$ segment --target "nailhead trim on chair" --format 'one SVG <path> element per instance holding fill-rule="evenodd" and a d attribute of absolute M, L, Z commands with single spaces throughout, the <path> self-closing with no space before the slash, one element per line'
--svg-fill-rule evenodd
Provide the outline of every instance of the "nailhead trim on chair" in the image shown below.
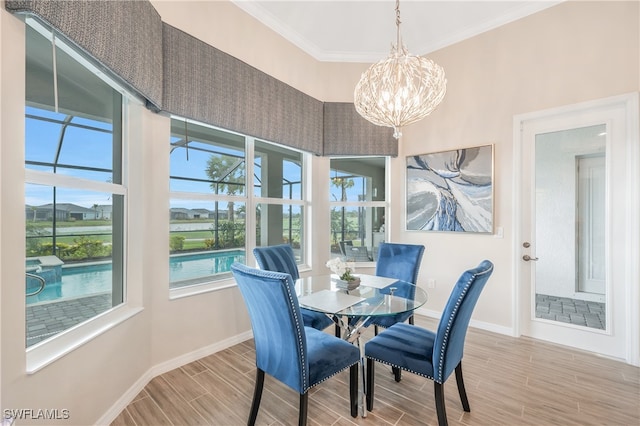
<path fill-rule="evenodd" d="M 373 357 L 367 356 L 367 358 L 396 368 L 424 377 L 428 378 L 435 381 L 439 383 L 442 383 L 434 378 L 434 377 L 405 368 L 407 367 L 402 367 L 398 365 L 396 365 L 387 361 L 384 361 Z"/>
<path fill-rule="evenodd" d="M 446 348 L 451 327 L 451 322 L 454 317 L 459 307 L 461 302 L 469 288 L 470 284 L 474 281 L 476 277 L 489 272 L 494 268 L 492 267 L 481 273 L 473 274 L 472 276 L 466 284 L 456 303 L 448 321 L 440 356 L 440 360 L 438 368 L 439 377 L 440 379 L 408 369 L 392 363 L 368 356 L 366 357 L 369 359 L 404 370 L 417 375 L 431 379 L 440 384 L 444 383 L 441 379 L 442 379 L 444 364 L 444 353 Z"/>
<path fill-rule="evenodd" d="M 356 362 L 340 370 L 335 372 L 335 373 L 312 385 L 311 387 L 315 386 L 321 383 L 338 374 L 350 368 L 354 365 L 358 363 L 359 362 Z"/>
<path fill-rule="evenodd" d="M 302 358 L 302 365 L 303 381 L 302 385 L 303 393 L 312 387 L 344 371 L 357 363 L 352 364 L 340 370 L 318 382 L 312 385 L 308 381 L 307 363 L 302 354 L 299 353 L 299 357 Z M 294 309 L 293 313 L 296 326 L 297 337 L 300 344 L 299 347 L 302 347 L 303 342 L 302 335 L 301 322 Z M 281 275 L 282 273 L 264 270 L 260 270 L 259 274 L 267 278 L 272 278 L 281 279 Z M 286 286 L 287 295 L 291 303 L 294 304 L 293 294 L 291 291 L 292 286 Z"/>
<path fill-rule="evenodd" d="M 310 385 L 307 382 L 308 373 L 307 368 L 307 363 L 303 353 L 299 352 L 298 354 L 302 361 L 302 374 L 303 378 L 302 389 L 306 392 Z M 297 336 L 299 343 L 298 348 L 302 348 L 305 343 L 307 342 L 303 342 L 302 335 L 302 331 L 300 325 L 300 319 L 297 315 L 295 308 L 293 311 L 296 328 Z M 291 286 L 287 285 L 286 288 L 287 292 L 291 305 L 295 306 L 294 300 L 291 291 Z"/>
<path fill-rule="evenodd" d="M 302 361 L 302 365 L 303 381 L 302 385 L 303 393 L 312 387 L 327 380 L 343 371 L 358 363 L 354 363 L 340 370 L 318 382 L 312 385 L 308 381 L 307 361 L 306 360 L 301 353 L 298 354 Z M 304 342 L 302 338 L 302 330 L 304 327 L 303 325 L 301 329 L 301 320 L 297 315 L 295 309 L 293 312 L 296 326 L 297 337 L 300 344 L 301 345 L 297 346 L 301 348 Z M 256 274 L 268 278 L 282 279 L 282 272 L 277 272 L 265 270 L 257 270 Z M 287 295 L 292 305 L 294 305 L 294 300 L 292 290 L 293 286 L 286 285 L 286 289 Z"/>
<path fill-rule="evenodd" d="M 441 351 L 439 364 L 438 369 L 440 380 L 442 380 L 444 364 L 444 353 L 446 349 L 451 328 L 451 323 L 454 318 L 462 300 L 463 299 L 471 284 L 476 278 L 477 276 L 482 275 L 492 270 L 494 268 L 492 267 L 481 273 L 477 273 L 472 275 L 466 284 L 463 290 L 457 300 L 451 315 L 449 316 L 449 320 L 446 328 Z M 444 382 L 438 381 L 439 384 Z"/>

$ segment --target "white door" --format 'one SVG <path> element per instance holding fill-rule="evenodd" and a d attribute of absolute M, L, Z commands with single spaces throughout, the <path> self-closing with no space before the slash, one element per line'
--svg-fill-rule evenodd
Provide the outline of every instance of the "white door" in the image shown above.
<path fill-rule="evenodd" d="M 515 169 L 518 174 L 515 191 L 518 212 L 514 237 L 518 307 L 518 328 L 520 334 L 625 360 L 630 363 L 638 365 L 638 233 L 640 217 L 638 203 L 638 160 L 629 157 L 637 154 L 637 94 L 629 98 L 619 97 L 519 116 L 515 120 Z"/>

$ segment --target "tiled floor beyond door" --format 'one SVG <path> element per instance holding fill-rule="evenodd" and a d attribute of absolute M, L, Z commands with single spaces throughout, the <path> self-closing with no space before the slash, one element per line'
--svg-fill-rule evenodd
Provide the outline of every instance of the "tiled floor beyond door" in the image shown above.
<path fill-rule="evenodd" d="M 470 414 L 462 410 L 453 376 L 445 385 L 445 394 L 449 425 L 640 425 L 640 376 L 638 368 L 590 354 L 526 338 L 515 338 L 469 328 L 463 362 L 466 387 L 471 407 Z M 253 341 L 247 341 L 154 378 L 114 421 L 111 425 L 246 425 L 252 397 L 255 371 Z M 437 424 L 432 381 L 405 372 L 400 383 L 394 381 L 390 369 L 379 365 L 376 371 L 376 397 L 374 409 L 366 418 L 350 418 L 348 404 L 348 372 L 343 373 L 312 388 L 309 398 L 309 425 L 400 425 Z M 285 425 L 297 423 L 298 394 L 267 376 L 257 423 L 261 425 Z M 435 321 L 416 316 L 416 325 L 432 328 L 436 327 Z"/>
<path fill-rule="evenodd" d="M 558 321 L 593 328 L 604 330 L 606 327 L 606 307 L 605 303 L 595 302 L 540 294 L 536 294 L 536 317 Z"/>

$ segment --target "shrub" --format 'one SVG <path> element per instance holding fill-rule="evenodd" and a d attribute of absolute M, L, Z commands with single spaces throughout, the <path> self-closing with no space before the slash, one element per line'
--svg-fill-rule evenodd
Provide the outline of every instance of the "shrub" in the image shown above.
<path fill-rule="evenodd" d="M 69 244 L 60 242 L 56 244 L 55 251 L 53 248 L 53 244 L 50 242 L 43 243 L 27 251 L 28 257 L 39 256 L 55 255 L 64 261 L 74 260 L 74 261 L 105 257 L 109 257 L 112 253 L 112 249 L 111 245 L 106 245 L 100 240 L 93 240 L 88 237 L 84 236 L 74 240 L 74 244 Z"/>
<path fill-rule="evenodd" d="M 184 242 L 186 238 L 183 236 L 175 235 L 170 237 L 170 250 L 173 251 L 177 251 L 182 250 L 184 246 Z"/>
<path fill-rule="evenodd" d="M 74 239 L 74 243 L 71 247 L 72 251 L 70 254 L 72 259 L 76 260 L 96 258 L 110 255 L 111 250 L 111 246 L 105 246 L 101 240 L 91 240 L 89 237 L 83 236 L 77 239 Z"/>

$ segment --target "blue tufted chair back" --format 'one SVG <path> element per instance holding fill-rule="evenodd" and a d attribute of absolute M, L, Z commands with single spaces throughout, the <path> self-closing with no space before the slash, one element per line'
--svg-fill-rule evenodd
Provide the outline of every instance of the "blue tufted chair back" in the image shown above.
<path fill-rule="evenodd" d="M 380 243 L 376 268 L 376 275 L 400 280 L 416 284 L 425 247 L 420 245 L 393 243 Z M 381 317 L 379 321 L 373 321 L 374 325 L 377 322 L 382 326 L 387 327 L 396 322 L 402 322 L 412 315 L 410 313 L 388 317 Z M 395 294 L 412 300 L 415 296 L 415 286 L 398 287 Z M 383 290 L 382 293 L 386 293 L 389 290 Z"/>
<path fill-rule="evenodd" d="M 284 244 L 271 246 L 259 247 L 254 248 L 253 252 L 260 269 L 264 270 L 287 273 L 291 276 L 294 282 L 299 278 L 299 271 L 296 262 L 294 252 L 290 245 Z M 333 321 L 326 315 L 322 313 L 311 311 L 307 309 L 301 309 L 304 324 L 322 331 L 329 326 L 333 325 Z M 339 335 L 338 328 L 335 333 Z"/>
<path fill-rule="evenodd" d="M 271 246 L 259 247 L 254 248 L 253 252 L 260 269 L 287 273 L 292 276 L 293 281 L 295 281 L 300 277 L 293 250 L 290 245 L 285 244 Z"/>
<path fill-rule="evenodd" d="M 290 275 L 286 273 L 266 271 L 248 267 L 239 263 L 235 263 L 230 267 L 244 299 L 251 321 L 255 346 L 257 367 L 302 394 L 309 389 L 309 366 L 307 356 L 306 336 L 293 281 Z"/>
<path fill-rule="evenodd" d="M 394 243 L 380 243 L 378 251 L 378 256 L 376 270 L 376 275 L 405 281 L 416 284 L 422 258 L 425 248 L 423 245 L 404 244 Z"/>
<path fill-rule="evenodd" d="M 493 271 L 493 265 L 489 260 L 484 260 L 476 268 L 465 271 L 457 282 L 446 305 L 439 323 L 433 349 L 433 356 L 434 380 L 443 384 L 462 359 L 466 333 L 471 315 L 482 290 Z"/>

